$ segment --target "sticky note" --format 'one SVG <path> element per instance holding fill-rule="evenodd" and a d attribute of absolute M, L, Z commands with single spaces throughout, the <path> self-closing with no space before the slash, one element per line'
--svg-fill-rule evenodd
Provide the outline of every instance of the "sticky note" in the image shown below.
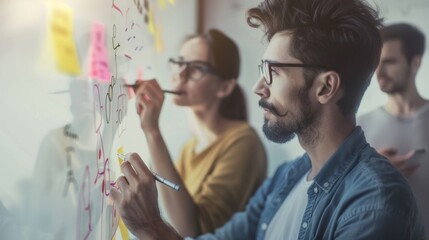
<path fill-rule="evenodd" d="M 155 32 L 155 28 L 153 18 L 153 14 L 151 9 L 149 9 L 148 14 L 148 18 L 149 32 L 152 34 L 156 33 Z"/>
<path fill-rule="evenodd" d="M 89 75 L 91 79 L 98 80 L 104 83 L 110 83 L 111 74 L 109 66 L 108 58 L 105 39 L 105 28 L 103 24 L 95 22 L 92 26 L 91 38 L 90 53 L 90 60 Z"/>
<path fill-rule="evenodd" d="M 122 154 L 123 155 L 124 154 L 124 150 L 123 146 L 122 146 L 118 148 L 117 151 L 118 154 Z M 122 158 L 118 156 L 118 161 L 120 166 L 124 160 L 123 158 L 122 160 Z"/>
<path fill-rule="evenodd" d="M 157 52 L 162 52 L 163 50 L 163 46 L 162 31 L 161 26 L 160 28 L 159 24 L 155 30 L 155 44 Z"/>
<path fill-rule="evenodd" d="M 73 37 L 73 12 L 71 8 L 65 4 L 61 2 L 52 2 L 48 5 L 50 8 L 50 21 L 49 25 L 50 33 L 52 40 L 56 62 L 57 67 L 60 72 L 66 73 L 72 75 L 76 75 L 80 74 L 80 67 L 77 54 L 75 43 Z"/>
<path fill-rule="evenodd" d="M 119 227 L 122 239 L 123 240 L 129 240 L 129 237 L 128 230 L 122 220 L 122 218 L 120 218 L 119 221 Z"/>
<path fill-rule="evenodd" d="M 172 6 L 173 5 L 175 4 L 175 0 L 169 0 L 169 2 Z"/>
<path fill-rule="evenodd" d="M 159 7 L 160 5 L 161 9 L 164 9 L 166 6 L 166 1 L 164 0 L 159 0 Z"/>
<path fill-rule="evenodd" d="M 122 154 L 124 154 L 124 147 L 122 146 L 117 149 L 117 153 Z"/>

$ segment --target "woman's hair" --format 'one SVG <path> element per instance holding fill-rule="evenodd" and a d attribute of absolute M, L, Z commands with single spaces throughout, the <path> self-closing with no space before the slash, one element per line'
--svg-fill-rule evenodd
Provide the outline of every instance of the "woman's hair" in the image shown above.
<path fill-rule="evenodd" d="M 221 80 L 227 80 L 234 79 L 238 80 L 240 69 L 240 59 L 238 47 L 234 41 L 219 30 L 211 29 L 206 33 L 198 35 L 194 35 L 187 38 L 187 40 L 198 37 L 206 40 L 209 46 L 209 62 L 210 64 L 218 74 Z M 220 115 L 226 119 L 235 120 L 247 121 L 247 110 L 245 97 L 243 91 L 237 83 L 231 94 L 220 101 L 219 111 Z"/>

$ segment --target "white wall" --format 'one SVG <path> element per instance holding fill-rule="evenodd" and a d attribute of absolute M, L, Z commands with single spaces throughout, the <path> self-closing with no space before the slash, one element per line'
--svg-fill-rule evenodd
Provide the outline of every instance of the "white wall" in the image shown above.
<path fill-rule="evenodd" d="M 290 160 L 304 152 L 296 139 L 286 144 L 282 145 L 272 143 L 265 139 L 261 130 L 263 119 L 262 114 L 257 104 L 259 99 L 252 91 L 252 87 L 259 75 L 257 67 L 259 63 L 266 45 L 264 41 L 260 30 L 250 28 L 247 24 L 245 14 L 248 9 L 256 6 L 262 1 L 258 0 L 217 0 L 215 1 L 205 0 L 204 17 L 204 29 L 214 28 L 218 28 L 224 31 L 234 39 L 238 44 L 240 48 L 242 60 L 242 69 L 239 81 L 247 94 L 251 124 L 256 128 L 263 139 L 269 156 L 269 173 L 271 174 L 279 164 L 286 160 Z M 398 0 L 379 0 L 376 1 L 387 24 L 399 21 L 406 21 L 414 24 L 427 34 L 427 39 L 429 39 L 429 26 L 427 22 L 429 11 L 429 1 L 425 0 L 400 1 Z M 358 113 L 358 115 L 382 105 L 386 98 L 378 89 L 377 82 L 373 80 L 364 98 Z M 429 98 L 429 54 L 425 54 L 419 75 L 418 73 L 417 85 L 420 92 L 425 98 Z"/>

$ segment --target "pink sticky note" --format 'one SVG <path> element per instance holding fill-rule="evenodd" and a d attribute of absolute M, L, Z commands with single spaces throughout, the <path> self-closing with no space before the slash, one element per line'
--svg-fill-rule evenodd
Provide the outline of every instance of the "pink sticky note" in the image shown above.
<path fill-rule="evenodd" d="M 90 67 L 90 78 L 106 83 L 110 83 L 111 74 L 109 66 L 108 58 L 105 39 L 105 29 L 103 24 L 99 23 L 93 23 L 92 28 L 91 44 L 90 49 L 91 54 Z"/>

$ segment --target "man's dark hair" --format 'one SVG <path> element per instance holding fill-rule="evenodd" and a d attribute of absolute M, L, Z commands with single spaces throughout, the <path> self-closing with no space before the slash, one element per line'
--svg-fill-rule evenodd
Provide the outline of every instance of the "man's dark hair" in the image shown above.
<path fill-rule="evenodd" d="M 391 25 L 385 27 L 380 30 L 380 34 L 383 42 L 394 40 L 398 40 L 401 42 L 402 50 L 408 62 L 411 63 L 413 57 L 418 56 L 416 55 L 422 56 L 424 52 L 425 48 L 425 37 L 423 33 L 418 29 L 414 26 L 404 23 L 395 24 Z"/>
<path fill-rule="evenodd" d="M 382 20 L 378 17 L 377 11 L 361 0 L 266 0 L 258 6 L 248 11 L 247 21 L 250 26 L 256 28 L 262 25 L 269 41 L 277 32 L 288 31 L 292 33 L 291 37 L 290 54 L 304 63 L 309 64 L 327 65 L 339 74 L 344 95 L 337 103 L 344 115 L 349 116 L 356 113 L 363 95 L 369 84 L 373 74 L 379 62 L 382 44 L 378 28 L 381 27 Z M 304 75 L 307 85 L 311 85 L 314 79 L 324 69 L 304 68 Z"/>

